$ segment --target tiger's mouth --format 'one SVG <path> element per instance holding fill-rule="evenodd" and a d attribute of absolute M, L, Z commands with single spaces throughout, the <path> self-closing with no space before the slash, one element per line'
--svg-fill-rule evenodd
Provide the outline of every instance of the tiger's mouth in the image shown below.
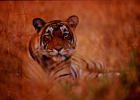
<path fill-rule="evenodd" d="M 67 55 L 62 55 L 58 53 L 57 55 L 53 55 L 51 58 L 53 61 L 58 62 L 62 62 L 67 60 L 71 58 L 71 55 L 67 56 L 69 55 L 65 56 Z"/>
<path fill-rule="evenodd" d="M 46 60 L 50 59 L 54 61 L 55 62 L 62 62 L 67 60 L 71 58 L 71 57 L 74 52 L 73 50 L 63 50 L 59 52 L 55 50 L 49 50 L 45 51 L 47 50 L 42 50 L 41 54 L 43 55 L 43 59 Z"/>

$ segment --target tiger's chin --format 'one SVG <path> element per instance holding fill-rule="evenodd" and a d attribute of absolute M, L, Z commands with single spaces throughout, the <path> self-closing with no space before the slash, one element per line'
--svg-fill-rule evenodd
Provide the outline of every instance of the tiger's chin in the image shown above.
<path fill-rule="evenodd" d="M 57 55 L 58 56 L 54 56 L 53 55 L 52 60 L 56 62 L 61 62 L 66 60 L 66 57 L 65 56 Z"/>

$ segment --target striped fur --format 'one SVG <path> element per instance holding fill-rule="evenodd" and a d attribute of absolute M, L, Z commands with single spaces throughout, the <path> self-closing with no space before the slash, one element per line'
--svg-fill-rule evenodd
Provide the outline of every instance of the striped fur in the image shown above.
<path fill-rule="evenodd" d="M 76 37 L 74 31 L 79 21 L 77 16 L 71 16 L 65 21 L 57 20 L 51 21 L 46 23 L 46 22 L 39 18 L 35 18 L 33 21 L 33 25 L 37 31 L 37 32 L 31 39 L 28 47 L 29 53 L 32 59 L 37 62 L 47 75 L 49 77 L 53 80 L 60 80 L 64 79 L 68 80 L 83 79 L 90 79 L 102 77 L 105 73 L 105 72 L 110 73 L 110 72 L 106 70 L 104 65 L 100 62 L 98 62 L 87 60 L 82 57 L 74 57 L 73 55 L 76 49 L 76 43 L 77 45 Z"/>

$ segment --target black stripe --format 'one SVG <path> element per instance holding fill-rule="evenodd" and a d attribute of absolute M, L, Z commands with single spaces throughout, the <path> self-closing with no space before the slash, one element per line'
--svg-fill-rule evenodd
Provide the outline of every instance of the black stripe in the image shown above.
<path fill-rule="evenodd" d="M 67 58 L 63 61 L 66 61 L 70 59 L 72 57 L 70 56 L 69 57 L 65 57 Z"/>
<path fill-rule="evenodd" d="M 47 55 L 42 55 L 42 59 L 45 60 L 50 60 L 52 58 L 45 56 Z"/>
<path fill-rule="evenodd" d="M 40 41 L 40 47 L 42 43 L 42 36 L 41 34 Z"/>
<path fill-rule="evenodd" d="M 87 70 L 88 68 L 89 70 L 89 65 L 84 59 L 80 59 L 84 62 L 85 62 Z"/>
<path fill-rule="evenodd" d="M 31 57 L 35 60 L 40 64 L 40 62 L 36 57 L 35 55 L 34 57 L 33 51 L 31 47 L 31 42 L 30 40 L 29 46 L 29 50 Z"/>
<path fill-rule="evenodd" d="M 69 63 L 64 63 L 66 64 L 61 66 L 65 66 L 66 67 L 63 67 L 59 69 L 54 72 L 54 75 L 58 73 L 60 71 L 66 69 L 64 68 L 68 68 L 68 67 L 64 65 L 68 64 Z M 60 63 L 55 66 L 60 66 L 58 65 L 62 63 Z"/>
<path fill-rule="evenodd" d="M 74 69 L 73 68 L 72 66 L 71 68 L 75 75 L 75 78 L 79 77 L 78 76 Z"/>
<path fill-rule="evenodd" d="M 58 75 L 60 76 L 58 77 L 68 76 L 66 75 L 71 75 L 71 73 L 67 74 Z"/>
<path fill-rule="evenodd" d="M 68 68 L 66 67 L 62 67 L 61 69 L 57 70 L 54 74 L 54 75 L 57 74 L 57 73 L 65 68 Z"/>
<path fill-rule="evenodd" d="M 59 76 L 55 78 L 55 80 L 59 78 L 65 77 L 69 75 L 71 75 L 71 73 L 67 74 L 65 74 L 59 75 Z"/>
<path fill-rule="evenodd" d="M 31 46 L 31 42 L 30 40 L 29 47 L 29 51 L 31 56 L 35 61 L 35 55 L 34 57 L 33 52 Z"/>

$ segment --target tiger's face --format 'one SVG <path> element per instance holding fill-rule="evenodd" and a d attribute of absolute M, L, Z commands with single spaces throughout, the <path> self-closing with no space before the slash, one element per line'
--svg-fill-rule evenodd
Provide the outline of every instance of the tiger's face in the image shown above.
<path fill-rule="evenodd" d="M 53 61 L 58 62 L 64 61 L 70 58 L 75 51 L 76 47 L 76 38 L 74 32 L 75 29 L 79 21 L 77 16 L 70 16 L 66 21 L 56 20 L 45 23 L 42 19 L 38 18 L 36 18 L 33 20 L 33 24 L 39 35 L 39 51 L 44 58 L 51 58 Z"/>

